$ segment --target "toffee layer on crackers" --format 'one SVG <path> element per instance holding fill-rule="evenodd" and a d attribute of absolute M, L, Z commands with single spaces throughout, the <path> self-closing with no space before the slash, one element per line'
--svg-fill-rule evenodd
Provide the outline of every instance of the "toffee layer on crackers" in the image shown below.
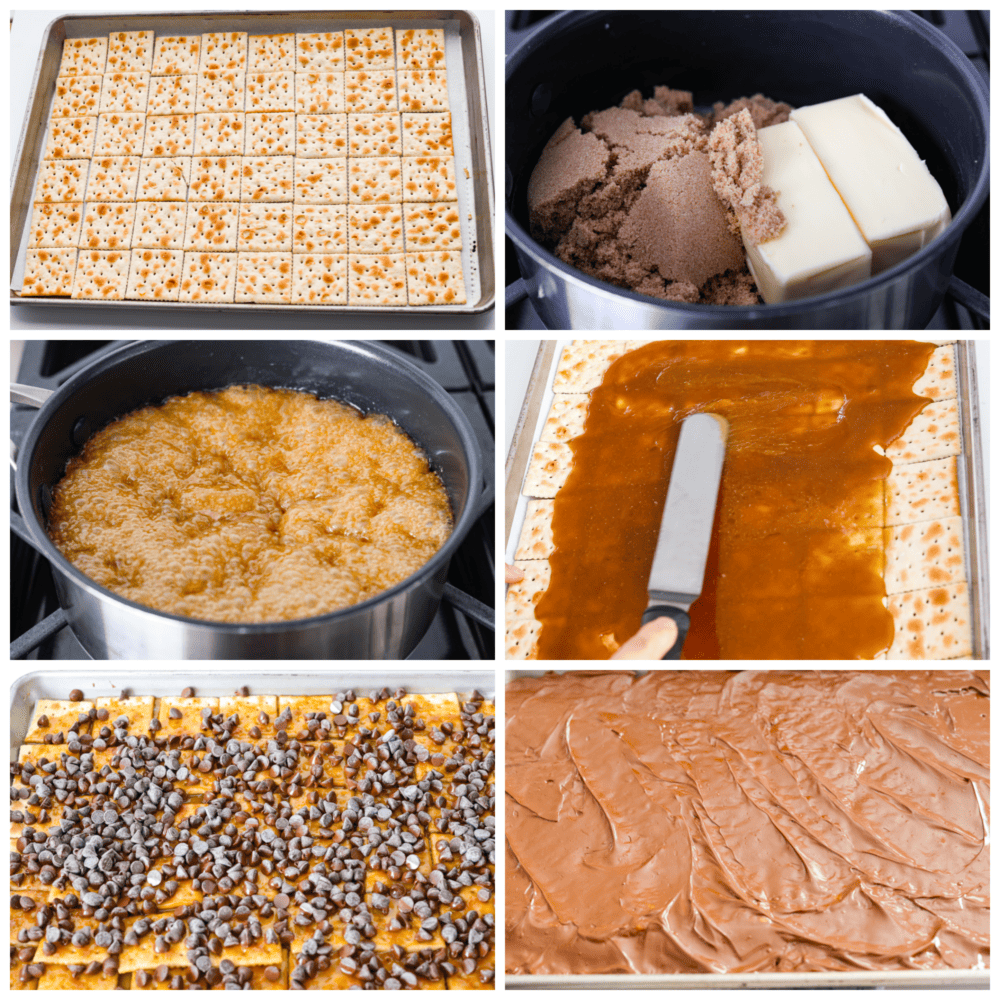
<path fill-rule="evenodd" d="M 723 655 L 739 657 L 740 642 L 749 656 L 792 656 L 792 635 L 802 643 L 797 655 L 921 659 L 960 659 L 973 655 L 972 613 L 958 479 L 962 443 L 958 420 L 955 344 L 937 341 L 927 345 L 834 344 L 789 341 L 782 344 L 733 345 L 722 351 L 746 373 L 772 354 L 773 368 L 757 368 L 767 381 L 777 376 L 785 382 L 778 413 L 764 419 L 770 391 L 730 385 L 722 402 L 714 400 L 714 383 L 727 380 L 728 362 L 683 377 L 689 390 L 697 383 L 713 397 L 706 407 L 734 405 L 731 455 L 718 526 L 719 537 L 702 601 L 691 610 L 695 624 L 683 655 L 716 658 L 707 636 L 728 634 Z M 603 381 L 632 359 L 635 374 L 647 366 L 658 386 L 650 395 L 638 392 L 638 381 L 617 383 L 611 405 L 628 391 L 630 413 L 657 421 L 676 419 L 676 367 L 700 352 L 696 344 L 637 341 L 577 341 L 563 350 L 553 382 L 554 400 L 529 464 L 523 491 L 530 500 L 515 557 L 525 577 L 507 592 L 507 658 L 564 657 L 588 630 L 588 655 L 605 658 L 639 625 L 616 627 L 606 615 L 631 583 L 608 584 L 604 570 L 583 569 L 582 578 L 606 580 L 590 611 L 572 623 L 551 590 L 566 594 L 556 577 L 603 546 L 609 554 L 629 542 L 603 540 L 609 529 L 636 531 L 638 513 L 663 479 L 621 458 L 622 434 L 605 439 L 617 455 L 586 472 L 576 468 L 606 431 Z M 562 512 L 564 532 L 583 508 L 594 511 L 587 488 L 601 476 L 615 487 L 614 503 L 628 505 L 630 520 L 595 514 L 603 525 L 585 554 L 553 533 L 555 507 L 564 502 L 577 511 L 571 520 Z M 810 506 L 822 497 L 816 486 L 780 490 L 794 479 L 793 465 L 829 445 L 827 467 L 813 478 L 842 494 L 835 514 L 810 528 Z M 856 422 L 849 371 L 860 358 L 864 368 L 882 354 L 882 398 L 869 397 L 870 415 Z M 745 566 L 768 565 L 766 616 L 750 610 L 756 600 L 740 585 L 728 591 L 726 614 L 703 616 L 712 601 L 720 600 Z M 769 500 L 743 478 L 751 450 L 769 448 L 776 464 Z M 797 508 L 793 517 L 778 516 L 756 543 L 755 515 L 789 503 Z M 828 641 L 822 629 L 849 607 L 852 625 Z M 862 444 L 860 465 L 848 457 L 858 438 L 879 428 L 874 453 Z M 857 476 L 868 461 L 884 480 L 883 489 Z M 773 614 L 791 607 L 792 579 L 801 580 L 797 615 Z M 923 406 L 902 433 L 895 419 L 912 406 Z M 642 418 L 626 437 L 639 445 L 649 431 Z M 913 349 L 925 355 L 899 386 Z M 851 472 L 831 480 L 827 470 L 833 461 Z M 811 606 L 819 610 L 809 627 L 796 632 Z M 833 369 L 836 385 L 823 386 Z M 858 502 L 873 488 L 867 503 Z"/>
<path fill-rule="evenodd" d="M 18 989 L 322 989 L 493 989 L 494 960 L 494 707 L 479 694 L 422 695 L 384 688 L 360 694 L 350 690 L 310 696 L 254 695 L 245 687 L 230 698 L 203 698 L 188 687 L 176 698 L 129 696 L 83 701 L 82 694 L 36 707 L 34 731 L 45 741 L 24 746 L 11 767 L 11 986 Z M 58 732 L 37 724 L 46 711 L 67 725 Z"/>

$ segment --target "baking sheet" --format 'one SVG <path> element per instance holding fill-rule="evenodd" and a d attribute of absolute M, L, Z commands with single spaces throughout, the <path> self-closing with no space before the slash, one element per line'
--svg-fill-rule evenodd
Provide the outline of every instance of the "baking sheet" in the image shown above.
<path fill-rule="evenodd" d="M 974 342 L 958 340 L 955 344 L 960 426 L 962 435 L 962 453 L 959 457 L 958 470 L 960 505 L 964 531 L 966 570 L 972 619 L 973 659 L 989 660 L 989 596 L 987 542 L 987 505 L 982 458 L 982 430 L 979 407 L 978 382 Z M 573 343 L 572 338 L 553 341 L 542 341 L 537 362 L 526 393 L 520 421 L 514 435 L 506 462 L 506 562 L 513 563 L 524 520 L 528 500 L 521 492 L 530 457 L 543 429 L 555 395 L 552 386 L 563 348 Z"/>
<path fill-rule="evenodd" d="M 11 302 L 98 307 L 134 307 L 170 309 L 333 312 L 362 315 L 397 313 L 407 315 L 480 313 L 492 307 L 494 297 L 493 194 L 492 158 L 485 105 L 484 76 L 478 20 L 467 11 L 382 11 L 374 12 L 262 12 L 258 14 L 196 13 L 63 17 L 53 21 L 45 33 L 16 159 L 11 204 Z M 326 31 L 376 26 L 399 28 L 443 27 L 455 161 L 455 173 L 463 246 L 463 269 L 467 303 L 437 306 L 271 305 L 251 303 L 173 303 L 123 299 L 106 301 L 49 297 L 21 297 L 36 177 L 49 133 L 49 113 L 65 38 L 95 37 L 119 30 L 154 30 L 156 34 L 199 34 L 215 30 L 240 30 L 257 33 Z"/>
<path fill-rule="evenodd" d="M 903 989 L 951 987 L 989 989 L 989 970 L 955 970 L 943 972 L 931 970 L 914 970 L 879 974 L 867 972 L 850 973 L 696 974 L 652 975 L 642 974 L 626 975 L 504 975 L 505 989 L 563 989 L 586 990 L 663 989 L 856 989 L 862 988 Z"/>
<path fill-rule="evenodd" d="M 49 670 L 30 672 L 16 679 L 11 686 L 10 746 L 14 760 L 27 732 L 32 712 L 39 699 L 65 700 L 74 688 L 81 690 L 86 701 L 100 696 L 119 697 L 124 688 L 137 695 L 178 696 L 185 687 L 192 686 L 199 697 L 228 696 L 243 685 L 249 685 L 251 695 L 323 695 L 350 689 L 362 695 L 376 687 L 403 688 L 412 693 L 470 693 L 475 690 L 495 701 L 496 674 L 491 670 L 444 670 L 366 669 L 304 670 L 274 668 L 262 671 L 251 668 L 219 669 L 213 665 L 210 672 L 197 668 L 131 666 L 126 669 L 105 668 L 95 661 L 81 676 L 80 670 Z"/>
<path fill-rule="evenodd" d="M 887 972 L 735 973 L 673 974 L 547 975 L 504 975 L 505 989 L 566 989 L 589 990 L 656 989 L 715 989 L 868 988 L 901 989 L 953 987 L 972 989 L 989 989 L 989 970 L 970 969 L 966 970 L 918 970 Z M 561 670 L 507 669 L 505 673 L 505 685 L 520 677 L 538 677 L 548 672 L 565 673 Z"/>

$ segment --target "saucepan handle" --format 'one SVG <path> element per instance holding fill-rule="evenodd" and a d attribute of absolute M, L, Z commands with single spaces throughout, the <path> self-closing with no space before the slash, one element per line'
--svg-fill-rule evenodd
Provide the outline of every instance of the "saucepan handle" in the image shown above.
<path fill-rule="evenodd" d="M 489 629 L 495 629 L 495 614 L 494 609 L 467 594 L 450 584 L 446 582 L 442 597 L 460 611 Z M 474 520 L 478 520 L 494 502 L 495 494 L 492 482 L 488 480 L 486 485 L 472 501 L 474 514 Z"/>
<path fill-rule="evenodd" d="M 642 617 L 643 625 L 656 618 L 665 616 L 671 618 L 677 626 L 678 634 L 676 641 L 661 659 L 680 659 L 681 654 L 690 624 L 690 617 L 686 612 L 676 607 L 665 605 L 659 605 L 647 608 Z"/>
<path fill-rule="evenodd" d="M 487 484 L 473 502 L 475 515 L 476 520 L 484 514 L 494 502 L 495 498 L 495 490 L 492 482 L 487 481 Z"/>
<path fill-rule="evenodd" d="M 10 511 L 10 526 L 12 531 L 27 544 L 37 551 L 40 551 L 38 545 L 32 537 L 22 516 L 18 513 L 14 511 Z"/>
<path fill-rule="evenodd" d="M 12 403 L 17 403 L 40 408 L 53 393 L 53 390 L 46 389 L 28 385 L 14 383 L 10 383 L 10 399 Z"/>
<path fill-rule="evenodd" d="M 33 386 L 14 383 L 10 383 L 10 396 L 11 402 L 40 408 L 52 394 L 53 390 L 45 389 Z M 12 440 L 10 446 L 10 464 L 16 471 L 16 460 L 17 450 Z"/>

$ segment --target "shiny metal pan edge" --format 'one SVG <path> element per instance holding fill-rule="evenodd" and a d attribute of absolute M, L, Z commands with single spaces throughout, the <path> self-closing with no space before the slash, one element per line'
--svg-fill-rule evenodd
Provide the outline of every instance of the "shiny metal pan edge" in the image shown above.
<path fill-rule="evenodd" d="M 959 419 L 963 446 L 959 464 L 960 505 L 966 544 L 966 574 L 969 585 L 974 659 L 988 660 L 990 656 L 989 613 L 989 573 L 987 543 L 987 528 L 988 508 L 983 461 L 982 425 L 979 403 L 979 385 L 974 341 L 958 341 L 956 345 L 956 371 L 958 383 Z"/>
<path fill-rule="evenodd" d="M 972 659 L 988 660 L 990 656 L 989 597 L 989 571 L 987 545 L 988 506 L 983 465 L 983 431 L 979 403 L 979 386 L 974 340 L 957 340 L 955 344 L 959 413 L 963 452 L 958 458 L 959 493 L 966 552 L 966 572 L 972 621 Z M 529 380 L 521 413 L 506 460 L 505 471 L 505 547 L 508 561 L 512 561 L 524 518 L 527 499 L 520 495 L 526 470 L 554 397 L 551 387 L 563 348 L 572 340 L 541 341 L 534 369 Z"/>
<path fill-rule="evenodd" d="M 493 308 L 495 296 L 494 184 L 492 155 L 487 110 L 482 43 L 478 19 L 470 11 L 454 10 L 371 11 L 200 12 L 62 16 L 52 21 L 45 31 L 17 149 L 11 183 L 10 222 L 10 304 L 71 308 L 140 308 L 147 310 L 270 313 L 369 316 L 474 315 Z M 466 98 L 463 107 L 451 109 L 455 139 L 455 166 L 463 217 L 463 265 L 475 271 L 475 282 L 466 286 L 480 289 L 478 299 L 464 305 L 436 306 L 269 305 L 246 303 L 176 303 L 129 300 L 98 301 L 60 297 L 22 297 L 13 284 L 30 223 L 34 187 L 48 121 L 48 113 L 65 38 L 97 36 L 119 30 L 151 29 L 159 33 L 203 33 L 218 25 L 226 29 L 262 33 L 335 29 L 371 26 L 376 21 L 380 25 L 429 27 L 452 21 L 458 24 L 462 65 L 461 90 Z M 467 146 L 459 137 L 468 136 Z"/>
<path fill-rule="evenodd" d="M 671 989 L 854 989 L 858 988 L 913 989 L 938 987 L 989 988 L 989 970 L 953 970 L 945 972 L 930 970 L 909 970 L 890 973 L 857 972 L 851 973 L 677 974 L 673 976 L 644 974 L 628 975 L 552 975 L 504 975 L 504 989 L 563 989 L 586 990 Z"/>
<path fill-rule="evenodd" d="M 95 661 L 85 669 L 34 670 L 19 677 L 11 683 L 10 746 L 14 755 L 27 732 L 33 708 L 39 698 L 64 700 L 74 687 L 82 691 L 85 699 L 104 696 L 114 697 L 127 688 L 131 693 L 161 697 L 178 695 L 186 686 L 193 686 L 197 696 L 212 697 L 228 696 L 244 684 L 250 687 L 251 694 L 294 695 L 321 695 L 354 688 L 360 695 L 376 687 L 404 688 L 411 693 L 445 693 L 468 694 L 476 689 L 487 698 L 495 699 L 496 678 L 494 670 L 408 670 L 404 668 L 311 670 L 272 668 L 263 671 L 253 668 L 218 668 L 213 664 L 209 673 L 194 663 L 190 669 L 162 669 L 138 664 L 126 669 L 107 669 Z"/>

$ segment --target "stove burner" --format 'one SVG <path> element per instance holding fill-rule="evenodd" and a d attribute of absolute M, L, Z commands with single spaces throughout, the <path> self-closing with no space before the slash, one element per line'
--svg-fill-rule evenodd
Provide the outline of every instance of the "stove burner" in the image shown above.
<path fill-rule="evenodd" d="M 412 660 L 492 659 L 494 655 L 494 504 L 490 502 L 452 557 L 441 606 L 424 637 L 408 658 Z M 11 471 L 11 659 L 67 660 L 91 658 L 67 626 L 65 614 L 59 605 L 48 563 L 30 544 L 30 536 L 17 509 Z M 492 478 L 494 463 L 495 390 L 495 353 L 493 341 L 384 341 L 387 346 L 400 351 L 446 389 L 469 420 L 482 450 L 485 473 Z M 23 384 L 55 389 L 119 341 L 26 341 L 17 380 Z M 11 408 L 11 440 L 19 447 L 37 410 L 15 404 Z"/>

